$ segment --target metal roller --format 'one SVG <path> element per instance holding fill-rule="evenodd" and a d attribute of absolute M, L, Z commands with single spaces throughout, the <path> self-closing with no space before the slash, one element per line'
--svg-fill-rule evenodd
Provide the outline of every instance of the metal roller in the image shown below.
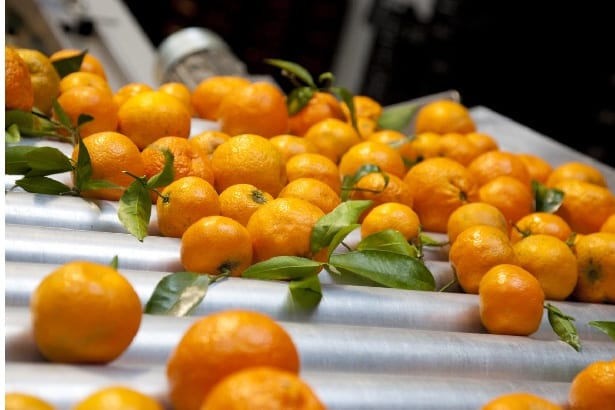
<path fill-rule="evenodd" d="M 120 269 L 127 269 L 175 272 L 184 270 L 180 260 L 181 239 L 148 235 L 141 243 L 132 235 L 125 233 L 93 231 L 11 224 L 6 224 L 5 229 L 5 237 L 9 239 L 5 245 L 5 260 L 17 262 L 33 262 L 47 264 L 59 264 L 78 259 L 107 264 L 117 255 Z M 431 270 L 436 281 L 436 286 L 440 288 L 452 280 L 453 274 L 448 262 L 438 261 L 428 261 L 427 265 Z M 364 280 L 347 276 L 341 277 L 324 272 L 321 276 L 324 283 L 341 283 L 364 284 Z"/>
<path fill-rule="evenodd" d="M 567 402 L 569 382 L 542 382 L 518 380 L 493 380 L 447 377 L 425 377 L 418 375 L 377 375 L 361 373 L 317 372 L 307 370 L 301 372 L 301 376 L 312 388 L 329 410 L 415 409 L 420 410 L 475 410 L 495 397 L 511 391 L 527 391 L 563 405 Z M 127 366 L 112 364 L 104 366 L 73 366 L 43 363 L 10 363 L 6 364 L 6 376 L 5 390 L 31 393 L 43 398 L 59 408 L 66 409 L 102 387 L 119 384 L 130 387 L 153 397 L 170 410 L 167 382 L 164 365 L 150 366 Z"/>
<path fill-rule="evenodd" d="M 228 278 L 210 286 L 203 302 L 193 311 L 192 315 L 200 315 L 229 308 L 240 308 L 260 311 L 282 321 L 303 321 L 313 323 L 329 323 L 479 333 L 486 332 L 480 323 L 477 295 L 452 293 L 415 291 L 363 286 L 323 284 L 323 298 L 315 310 L 303 309 L 293 304 L 290 298 L 287 284 L 283 282 L 237 278 Z M 31 294 L 44 276 L 56 269 L 59 265 L 16 262 L 5 262 L 6 271 L 5 302 L 7 306 L 28 306 Z M 608 336 L 587 324 L 591 320 L 611 320 L 615 315 L 615 306 L 603 304 L 588 304 L 568 302 L 551 302 L 564 312 L 574 317 L 576 326 L 581 340 L 610 340 Z M 157 284 L 167 273 L 150 271 L 121 270 L 122 274 L 129 280 L 145 305 Z M 539 339 L 554 340 L 556 337 L 545 316 L 539 330 L 531 337 Z"/>
<path fill-rule="evenodd" d="M 280 322 L 290 334 L 297 346 L 303 370 L 310 371 L 412 375 L 443 377 L 462 377 L 509 380 L 527 380 L 570 382 L 576 373 L 592 362 L 599 360 L 611 360 L 615 355 L 615 344 L 611 342 L 585 341 L 579 353 L 561 341 L 545 341 L 522 337 L 367 326 L 289 322 Z M 144 315 L 139 332 L 127 350 L 115 363 L 130 366 L 163 364 L 188 328 L 199 317 L 175 317 Z M 29 309 L 8 307 L 6 314 L 5 354 L 8 361 L 40 361 L 31 333 Z"/>

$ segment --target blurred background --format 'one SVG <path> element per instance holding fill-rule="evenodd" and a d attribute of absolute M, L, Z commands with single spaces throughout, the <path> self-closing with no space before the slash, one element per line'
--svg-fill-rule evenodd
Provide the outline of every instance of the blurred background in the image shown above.
<path fill-rule="evenodd" d="M 126 35 L 125 25 L 137 25 L 136 32 L 149 42 L 154 52 L 168 36 L 186 27 L 205 27 L 220 35 L 251 74 L 273 76 L 283 88 L 291 85 L 278 75 L 278 70 L 263 63 L 264 58 L 279 58 L 299 63 L 315 75 L 328 71 L 336 74 L 337 82 L 357 94 L 366 94 L 387 105 L 451 89 L 458 90 L 465 106 L 482 105 L 614 167 L 615 153 L 606 148 L 615 136 L 615 56 L 613 45 L 615 38 L 615 3 L 606 1 L 572 2 L 544 1 L 423 0 L 174 0 L 152 2 L 148 0 L 123 0 L 124 9 L 109 11 L 112 1 L 7 0 L 7 34 L 18 37 L 26 22 L 18 23 L 19 9 L 29 2 L 40 8 L 64 7 L 73 11 L 64 14 L 61 30 L 66 34 L 84 37 L 103 32 L 122 37 L 117 41 L 130 42 L 131 35 Z M 134 59 L 126 65 L 152 65 L 142 46 L 130 51 Z M 144 67 L 129 67 L 133 72 Z"/>

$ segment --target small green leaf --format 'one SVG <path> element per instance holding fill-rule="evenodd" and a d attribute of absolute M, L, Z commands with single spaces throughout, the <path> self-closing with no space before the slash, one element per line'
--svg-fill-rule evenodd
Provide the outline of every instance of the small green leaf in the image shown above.
<path fill-rule="evenodd" d="M 75 184 L 78 190 L 82 192 L 82 188 L 90 179 L 92 174 L 91 161 L 88 150 L 81 138 L 78 143 L 79 151 L 78 149 L 77 163 L 74 171 L 75 173 Z"/>
<path fill-rule="evenodd" d="M 449 243 L 448 239 L 447 239 L 443 241 L 439 241 L 423 233 L 420 233 L 419 236 L 420 243 L 425 246 L 441 247 L 442 246 L 449 244 Z"/>
<path fill-rule="evenodd" d="M 146 185 L 148 189 L 154 189 L 168 185 L 174 180 L 174 170 L 173 166 L 174 162 L 174 156 L 168 149 L 164 148 L 161 150 L 165 158 L 164 168 L 157 174 L 153 176 L 148 180 Z"/>
<path fill-rule="evenodd" d="M 55 60 L 52 64 L 58 73 L 61 79 L 62 78 L 69 74 L 73 72 L 79 71 L 84 57 L 87 53 L 87 49 L 80 53 L 73 56 Z"/>
<path fill-rule="evenodd" d="M 319 219 L 313 229 L 311 236 L 311 253 L 315 254 L 322 249 L 328 246 L 333 238 L 340 229 L 344 229 L 349 225 L 357 223 L 360 216 L 364 211 L 372 205 L 373 201 L 369 200 L 352 200 L 343 202 L 330 212 Z"/>
<path fill-rule="evenodd" d="M 340 100 L 344 102 L 348 108 L 351 116 L 351 123 L 353 128 L 357 129 L 356 114 L 353 97 L 352 93 L 347 89 L 343 87 L 330 87 L 328 91 L 335 96 Z"/>
<path fill-rule="evenodd" d="M 377 232 L 366 237 L 357 244 L 356 249 L 362 251 L 368 250 L 385 251 L 418 258 L 419 254 L 418 250 L 408 243 L 406 239 L 398 230 L 388 229 L 383 231 Z"/>
<path fill-rule="evenodd" d="M 418 105 L 414 104 L 409 104 L 386 108 L 384 108 L 382 113 L 379 118 L 377 124 L 380 129 L 389 129 L 398 131 L 402 131 L 408 127 L 418 109 Z"/>
<path fill-rule="evenodd" d="M 537 181 L 533 180 L 532 183 L 532 189 L 534 197 L 535 207 L 535 211 L 542 212 L 553 213 L 557 211 L 563 202 L 564 192 L 558 189 L 553 188 L 549 188 Z"/>
<path fill-rule="evenodd" d="M 309 276 L 301 279 L 293 280 L 289 283 L 289 288 L 293 301 L 304 308 L 313 308 L 317 306 L 322 298 L 322 293 L 321 284 L 318 276 Z"/>
<path fill-rule="evenodd" d="M 140 180 L 134 180 L 128 187 L 122 195 L 119 202 L 118 211 L 118 217 L 120 221 L 127 230 L 141 242 L 147 235 L 151 214 L 152 201 L 148 190 Z"/>
<path fill-rule="evenodd" d="M 372 173 L 379 173 L 382 175 L 384 184 L 382 190 L 384 190 L 388 186 L 389 180 L 389 175 L 382 171 L 380 167 L 375 164 L 362 164 L 353 175 L 344 175 L 342 180 L 341 195 L 341 201 L 343 202 L 348 200 L 353 191 L 357 191 L 362 190 L 356 187 L 356 184 L 365 176 Z M 382 191 L 376 192 L 370 191 L 374 193 L 378 193 Z"/>
<path fill-rule="evenodd" d="M 55 98 L 52 102 L 53 108 L 53 110 L 58 119 L 59 123 L 61 124 L 68 129 L 72 129 L 73 127 L 69 117 L 68 116 L 59 103 Z"/>
<path fill-rule="evenodd" d="M 296 78 L 300 80 L 303 84 L 308 86 L 312 88 L 317 88 L 317 87 L 309 71 L 304 68 L 298 64 L 289 61 L 278 59 L 264 59 L 265 63 L 275 66 L 281 69 L 283 75 L 292 79 Z"/>
<path fill-rule="evenodd" d="M 18 124 L 10 124 L 5 130 L 5 142 L 8 143 L 16 143 L 20 141 L 21 139 L 21 135 Z"/>
<path fill-rule="evenodd" d="M 73 193 L 73 190 L 68 186 L 56 180 L 43 176 L 36 176 L 32 177 L 27 177 L 15 181 L 15 184 L 28 192 L 52 195 L 61 195 Z"/>
<path fill-rule="evenodd" d="M 293 256 L 277 256 L 254 264 L 244 270 L 241 276 L 245 278 L 265 279 L 274 280 L 283 280 L 300 279 L 311 276 L 317 275 L 322 268 L 323 264 L 308 258 Z"/>
<path fill-rule="evenodd" d="M 593 327 L 594 327 L 608 335 L 610 338 L 615 340 L 615 322 L 611 321 L 592 321 L 588 322 L 588 324 Z"/>
<path fill-rule="evenodd" d="M 27 154 L 38 148 L 33 146 L 32 146 L 19 145 L 15 146 L 7 146 L 5 149 L 5 174 L 12 175 L 24 175 L 31 170 L 27 156 Z"/>
<path fill-rule="evenodd" d="M 547 309 L 549 322 L 552 328 L 561 340 L 567 343 L 577 351 L 580 351 L 581 345 L 577 330 L 573 323 L 574 318 L 565 314 L 558 308 L 551 304 L 547 303 L 544 307 Z"/>
<path fill-rule="evenodd" d="M 186 272 L 176 272 L 166 276 L 158 283 L 146 305 L 144 311 L 148 314 L 152 314 L 176 316 L 185 316 L 190 314 L 201 302 L 205 296 L 210 283 L 215 282 L 209 275 Z"/>
<path fill-rule="evenodd" d="M 341 272 L 350 272 L 388 287 L 394 288 L 431 291 L 435 290 L 435 279 L 423 262 L 416 258 L 401 254 L 375 250 L 365 250 L 330 255 L 329 263 Z"/>
<path fill-rule="evenodd" d="M 93 116 L 86 114 L 82 114 L 84 113 L 80 114 L 77 120 L 77 127 L 80 127 L 86 123 L 91 121 L 95 118 Z"/>
<path fill-rule="evenodd" d="M 325 90 L 330 89 L 335 81 L 335 77 L 333 73 L 329 72 L 325 72 L 325 73 L 320 74 L 318 78 L 318 87 Z"/>
<path fill-rule="evenodd" d="M 80 190 L 81 191 L 89 190 L 104 189 L 110 188 L 115 189 L 124 189 L 124 187 L 120 185 L 115 184 L 105 180 L 90 180 L 86 182 L 85 182 Z"/>
<path fill-rule="evenodd" d="M 110 262 L 109 265 L 115 270 L 117 270 L 118 269 L 119 259 L 117 255 L 114 255 L 114 256 Z"/>
<path fill-rule="evenodd" d="M 292 116 L 302 110 L 309 102 L 315 92 L 313 88 L 306 86 L 294 88 L 288 95 L 287 100 L 287 104 L 288 114 Z"/>
<path fill-rule="evenodd" d="M 20 136 L 39 137 L 52 136 L 64 139 L 63 135 L 58 134 L 58 130 L 63 129 L 62 125 L 37 112 L 29 112 L 18 110 L 10 110 L 5 112 L 5 126 L 10 126 L 9 129 L 13 129 L 17 127 L 16 133 Z"/>
<path fill-rule="evenodd" d="M 69 158 L 57 148 L 47 147 L 40 147 L 30 151 L 26 154 L 26 158 L 31 169 L 25 176 L 41 176 L 71 171 L 73 168 L 72 164 Z"/>

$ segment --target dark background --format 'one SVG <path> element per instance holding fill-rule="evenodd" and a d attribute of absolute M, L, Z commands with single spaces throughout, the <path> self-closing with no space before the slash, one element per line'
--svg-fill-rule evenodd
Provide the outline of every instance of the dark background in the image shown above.
<path fill-rule="evenodd" d="M 615 153 L 606 148 L 615 135 L 615 3 L 608 1 L 569 2 L 537 1 L 435 0 L 433 17 L 428 21 L 418 20 L 411 1 L 390 0 L 374 0 L 370 12 L 365 17 L 376 33 L 366 73 L 359 93 L 368 95 L 386 105 L 449 89 L 458 89 L 466 106 L 483 105 L 614 167 Z M 353 1 L 302 0 L 233 0 L 217 1 L 175 0 L 154 3 L 147 0 L 124 0 L 156 47 L 169 34 L 185 27 L 194 26 L 206 27 L 220 34 L 253 74 L 279 75 L 277 70 L 263 63 L 263 58 L 280 58 L 297 62 L 314 74 L 331 70 L 347 8 L 352 7 Z M 279 83 L 284 87 L 286 80 L 280 79 Z"/>

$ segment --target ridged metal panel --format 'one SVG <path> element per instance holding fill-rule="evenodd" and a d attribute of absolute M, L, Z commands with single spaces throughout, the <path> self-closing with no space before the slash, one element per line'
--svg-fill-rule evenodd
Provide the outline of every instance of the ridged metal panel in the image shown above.
<path fill-rule="evenodd" d="M 33 195 L 16 190 L 7 193 L 5 199 L 5 293 L 6 313 L 5 328 L 6 388 L 39 394 L 63 410 L 100 387 L 118 383 L 133 386 L 160 399 L 168 407 L 164 368 L 167 357 L 187 327 L 201 315 L 229 308 L 248 308 L 270 314 L 288 330 L 299 348 L 303 376 L 330 409 L 476 409 L 498 394 L 514 391 L 529 391 L 565 405 L 570 381 L 577 372 L 591 362 L 615 358 L 615 344 L 609 337 L 586 323 L 591 320 L 615 320 L 615 305 L 566 302 L 550 302 L 574 318 L 582 341 L 581 353 L 556 338 L 545 316 L 538 331 L 530 337 L 497 336 L 486 333 L 479 321 L 477 296 L 460 293 L 458 287 L 445 292 L 408 291 L 366 286 L 360 279 L 321 273 L 323 300 L 314 311 L 305 311 L 292 304 L 286 282 L 229 278 L 211 285 L 203 302 L 188 318 L 145 315 L 139 332 L 129 349 L 117 360 L 105 366 L 75 366 L 47 363 L 39 354 L 32 338 L 28 306 L 31 293 L 43 277 L 62 263 L 77 259 L 106 263 L 117 255 L 120 270 L 134 286 L 144 304 L 158 282 L 167 273 L 183 270 L 179 258 L 180 239 L 159 237 L 154 210 L 148 236 L 141 243 L 126 232 L 117 219 L 117 203 L 103 201 L 87 201 L 80 198 Z M 481 131 L 494 133 L 503 149 L 533 151 L 556 163 L 581 155 L 560 147 L 539 135 L 482 107 L 472 110 Z M 440 288 L 454 277 L 447 259 L 447 248 L 426 252 L 427 262 Z M 601 164 L 611 186 L 615 186 L 615 171 Z M 5 187 L 10 188 L 15 178 L 6 176 Z M 68 175 L 58 178 L 67 183 Z"/>

